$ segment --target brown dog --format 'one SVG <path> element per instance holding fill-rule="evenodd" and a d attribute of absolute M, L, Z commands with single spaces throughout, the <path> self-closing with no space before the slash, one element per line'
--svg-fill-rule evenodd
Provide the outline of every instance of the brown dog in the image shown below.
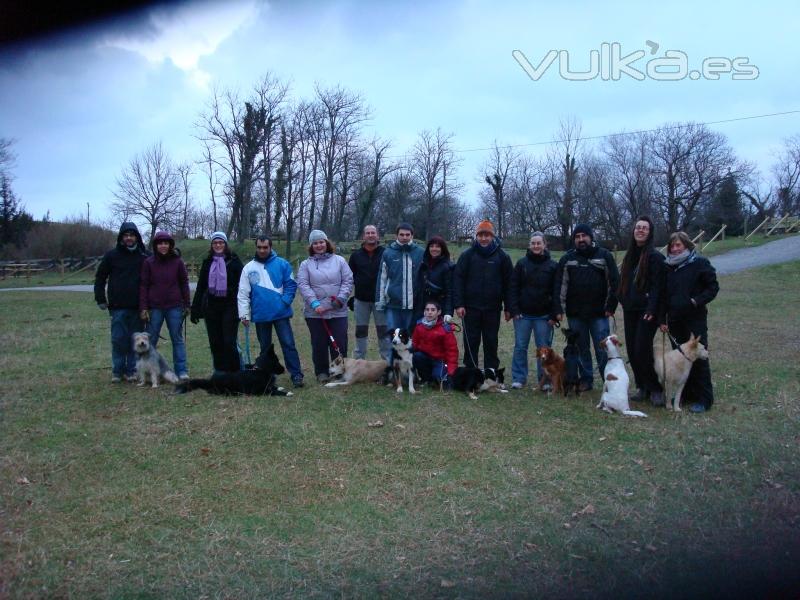
<path fill-rule="evenodd" d="M 536 354 L 537 358 L 541 360 L 542 366 L 553 387 L 553 392 L 558 393 L 563 391 L 563 387 L 565 374 L 565 360 L 549 346 L 537 347 Z M 540 387 L 546 383 L 544 376 L 540 382 Z"/>

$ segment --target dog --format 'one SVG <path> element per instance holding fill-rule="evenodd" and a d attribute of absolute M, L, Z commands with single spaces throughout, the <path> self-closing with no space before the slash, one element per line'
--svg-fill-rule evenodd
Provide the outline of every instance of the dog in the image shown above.
<path fill-rule="evenodd" d="M 484 391 L 504 393 L 509 393 L 505 388 L 504 381 L 504 374 L 505 368 L 484 368 L 484 381 L 479 390 L 480 391 Z"/>
<path fill-rule="evenodd" d="M 252 369 L 236 372 L 215 373 L 210 379 L 191 379 L 175 387 L 175 393 L 180 394 L 189 392 L 197 389 L 204 389 L 208 394 L 223 395 L 252 395 L 293 396 L 292 392 L 276 385 L 276 376 L 285 372 L 285 368 L 280 362 L 274 350 L 272 343 L 267 350 L 259 355 Z"/>
<path fill-rule="evenodd" d="M 540 361 L 545 374 L 539 383 L 540 387 L 544 386 L 548 379 L 550 380 L 553 392 L 558 393 L 564 390 L 565 368 L 565 360 L 552 348 L 548 346 L 542 346 L 537 348 L 536 355 Z M 564 392 L 565 397 L 567 392 Z"/>
<path fill-rule="evenodd" d="M 387 380 L 387 376 L 386 372 L 389 368 L 386 362 L 382 360 L 378 361 L 371 361 L 362 359 L 344 358 L 338 355 L 329 366 L 329 376 L 332 378 L 340 378 L 340 380 L 327 383 L 324 386 L 330 388 L 364 382 L 383 382 Z"/>
<path fill-rule="evenodd" d="M 469 398 L 473 400 L 477 400 L 476 393 L 480 391 L 485 381 L 485 375 L 482 369 L 475 367 L 460 366 L 456 369 L 452 378 L 452 388 L 455 390 L 466 392 Z"/>
<path fill-rule="evenodd" d="M 411 338 L 407 330 L 400 328 L 397 328 L 387 333 L 390 338 L 393 349 L 392 364 L 397 393 L 402 393 L 403 389 L 403 378 L 408 377 L 408 388 L 410 394 L 415 394 L 414 381 L 416 373 L 413 363 L 412 345 Z"/>
<path fill-rule="evenodd" d="M 158 387 L 159 378 L 173 384 L 178 383 L 179 379 L 171 369 L 164 358 L 150 342 L 150 335 L 145 332 L 134 332 L 132 336 L 133 349 L 136 354 L 136 370 L 140 387 L 145 385 L 146 375 L 150 375 L 153 389 Z"/>
<path fill-rule="evenodd" d="M 628 398 L 629 377 L 626 370 L 624 362 L 619 351 L 621 344 L 616 335 L 613 334 L 601 340 L 600 345 L 604 347 L 607 353 L 607 361 L 604 371 L 604 380 L 603 389 L 600 400 L 596 408 L 601 409 L 609 413 L 616 411 L 624 415 L 638 417 L 647 417 L 643 412 L 630 410 Z"/>
<path fill-rule="evenodd" d="M 700 342 L 700 338 L 690 334 L 689 340 L 676 348 L 664 353 L 658 344 L 654 350 L 654 367 L 664 391 L 664 396 L 667 410 L 681 411 L 680 402 L 682 392 L 690 373 L 693 363 L 697 360 L 707 360 L 709 356 L 705 346 Z M 666 376 L 664 371 L 666 366 Z"/>
<path fill-rule="evenodd" d="M 579 350 L 577 344 L 579 334 L 567 328 L 562 330 L 565 337 L 566 344 L 563 351 L 565 366 L 564 378 L 563 380 L 564 396 L 566 397 L 571 389 L 574 390 L 576 396 L 580 395 L 580 367 Z"/>

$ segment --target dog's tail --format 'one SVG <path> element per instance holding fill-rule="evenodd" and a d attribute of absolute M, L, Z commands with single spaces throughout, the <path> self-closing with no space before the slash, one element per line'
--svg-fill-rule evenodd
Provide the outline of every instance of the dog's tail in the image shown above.
<path fill-rule="evenodd" d="M 648 416 L 644 413 L 640 411 L 630 410 L 624 410 L 626 411 L 622 411 L 622 414 L 627 416 L 638 417 L 646 417 Z"/>
<path fill-rule="evenodd" d="M 180 380 L 176 377 L 174 383 L 176 383 L 175 390 L 175 394 L 183 394 L 198 389 L 209 390 L 212 386 L 212 381 L 209 379 L 191 379 L 179 383 Z"/>

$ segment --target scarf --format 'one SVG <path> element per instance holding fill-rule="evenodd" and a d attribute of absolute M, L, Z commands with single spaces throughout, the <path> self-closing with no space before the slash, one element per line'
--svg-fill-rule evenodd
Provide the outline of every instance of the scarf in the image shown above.
<path fill-rule="evenodd" d="M 439 319 L 427 320 L 423 317 L 420 321 L 420 323 L 424 326 L 429 329 L 433 327 L 437 324 L 438 320 Z"/>
<path fill-rule="evenodd" d="M 211 295 L 218 297 L 225 297 L 227 294 L 227 274 L 225 262 L 225 258 L 223 254 L 214 254 L 209 272 L 208 281 L 208 288 Z"/>
<path fill-rule="evenodd" d="M 474 243 L 474 247 L 480 256 L 484 257 L 489 257 L 499 246 L 498 242 L 495 237 L 488 246 L 484 247 L 480 245 L 477 241 Z"/>
<path fill-rule="evenodd" d="M 695 251 L 690 251 L 687 249 L 679 254 L 674 255 L 670 254 L 665 261 L 669 266 L 677 268 L 681 266 L 685 263 L 689 264 L 688 263 L 694 260 L 695 255 Z"/>

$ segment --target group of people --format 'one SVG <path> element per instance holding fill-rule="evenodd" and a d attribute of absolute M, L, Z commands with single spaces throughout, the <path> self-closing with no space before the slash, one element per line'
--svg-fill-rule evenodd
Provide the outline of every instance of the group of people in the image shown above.
<path fill-rule="evenodd" d="M 407 222 L 397 226 L 393 243 L 383 247 L 374 224 L 364 227 L 362 244 L 346 261 L 321 229 L 309 233 L 308 258 L 301 263 L 295 280 L 291 265 L 276 253 L 268 236 L 257 237 L 254 259 L 245 265 L 230 249 L 224 232 L 212 233 L 210 250 L 201 267 L 194 297 L 190 303 L 187 271 L 169 234 L 157 232 L 149 254 L 134 223 L 122 223 L 117 244 L 101 261 L 95 281 L 95 300 L 111 314 L 113 382 L 134 377 L 135 361 L 128 340 L 145 323 L 155 345 L 165 319 L 172 342 L 175 371 L 181 379 L 188 377 L 181 325 L 187 313 L 195 324 L 204 319 L 215 371 L 236 371 L 242 364 L 237 345 L 238 325 L 253 322 L 262 352 L 271 344 L 274 328 L 293 384 L 302 388 L 304 376 L 291 325 L 293 299 L 299 289 L 311 343 L 313 371 L 319 383 L 327 382 L 330 360 L 348 352 L 348 307 L 355 313 L 355 358 L 366 358 L 369 323 L 373 320 L 381 357 L 390 363 L 392 349 L 387 332 L 400 328 L 412 333 L 415 367 L 422 378 L 448 386 L 459 361 L 453 317 L 461 319 L 465 366 L 476 367 L 482 344 L 484 368 L 499 368 L 498 338 L 501 319 L 513 321 L 515 342 L 512 363 L 512 389 L 527 385 L 530 336 L 537 346 L 552 346 L 555 327 L 563 322 L 578 335 L 580 390 L 591 390 L 594 382 L 590 341 L 601 379 L 607 358 L 600 341 L 609 335 L 609 319 L 622 303 L 626 342 L 637 389 L 634 400 L 651 400 L 654 405 L 664 405 L 664 396 L 653 366 L 653 339 L 658 328 L 669 333 L 673 344 L 681 344 L 694 332 L 707 347 L 707 305 L 719 292 L 715 272 L 708 260 L 696 254 L 693 242 L 682 231 L 670 235 L 666 259 L 654 246 L 654 226 L 648 216 L 637 217 L 620 272 L 611 253 L 597 244 L 588 224 L 574 227 L 571 246 L 557 263 L 551 258 L 543 232 L 532 233 L 526 255 L 513 265 L 488 219 L 478 223 L 473 244 L 453 264 L 445 239 L 431 236 L 424 249 L 414 241 L 414 227 Z M 714 403 L 708 361 L 697 361 L 685 389 L 692 411 L 703 412 Z M 537 361 L 537 382 L 544 392 L 552 387 Z"/>

